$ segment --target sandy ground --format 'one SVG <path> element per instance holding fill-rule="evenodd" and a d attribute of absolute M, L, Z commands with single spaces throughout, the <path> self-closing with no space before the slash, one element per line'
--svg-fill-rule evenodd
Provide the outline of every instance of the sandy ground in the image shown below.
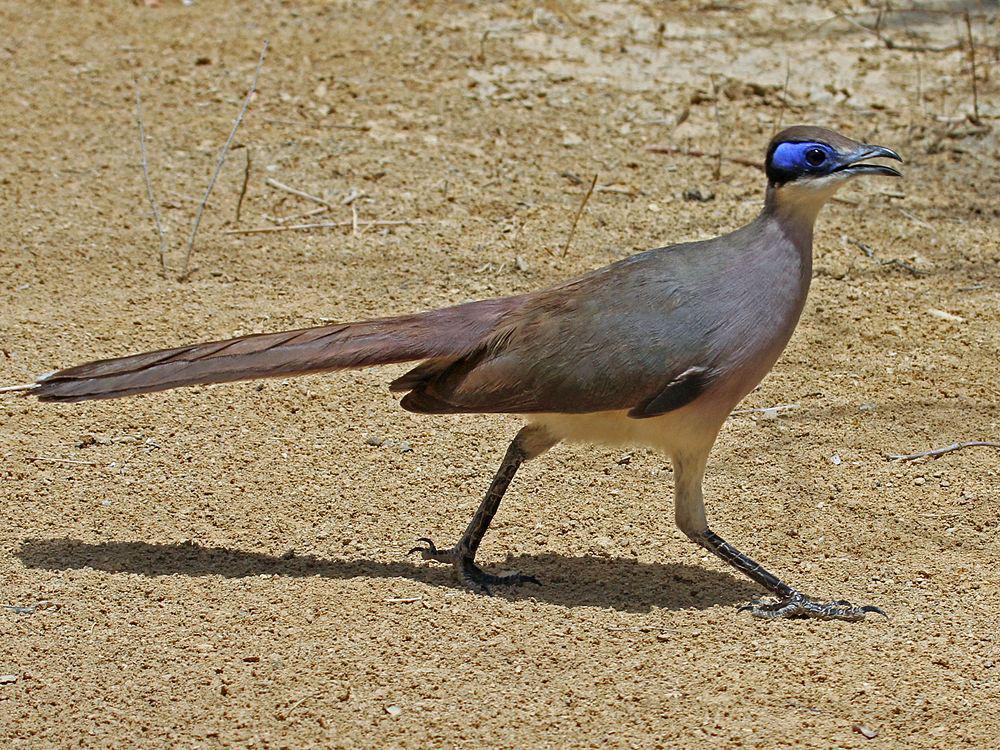
<path fill-rule="evenodd" d="M 2 3 L 0 53 L 0 383 L 17 383 L 56 366 L 198 339 L 368 317 L 542 287 L 644 248 L 728 231 L 754 216 L 763 193 L 760 173 L 735 162 L 647 151 L 658 143 L 755 160 L 778 123 L 817 122 L 902 151 L 907 179 L 854 186 L 819 219 L 814 287 L 801 326 L 776 369 L 744 406 L 799 405 L 769 420 L 754 412 L 733 416 L 719 440 L 707 482 L 709 515 L 718 531 L 811 594 L 881 604 L 892 616 L 859 624 L 755 621 L 736 609 L 759 591 L 690 544 L 672 525 L 670 465 L 650 452 L 561 447 L 521 470 L 482 549 L 482 561 L 535 573 L 546 585 L 487 598 L 462 591 L 445 570 L 405 556 L 415 536 L 452 541 L 464 527 L 518 422 L 501 416 L 416 417 L 399 410 L 385 385 L 401 368 L 184 390 L 126 401 L 60 406 L 4 397 L 0 409 L 0 735 L 6 747 L 507 748 L 627 747 L 984 748 L 1000 734 L 999 452 L 972 448 L 930 462 L 894 463 L 885 457 L 971 439 L 1000 439 L 1000 267 L 996 2 L 972 3 L 982 128 L 966 118 L 973 106 L 960 3 L 933 5 L 950 13 L 888 13 L 874 35 L 875 14 L 858 3 L 517 3 L 164 4 L 160 6 Z M 171 267 L 178 268 L 195 208 L 267 38 L 271 45 L 255 100 L 206 211 L 187 284 L 158 274 L 157 245 L 138 163 L 132 76 L 142 82 L 152 175 L 166 224 Z M 331 200 L 335 221 L 352 220 L 343 198 L 354 189 L 359 220 L 419 220 L 402 226 L 236 236 L 223 233 L 306 212 L 313 204 L 266 186 L 269 177 Z M 593 174 L 599 178 L 567 256 L 556 258 Z M 233 218 L 248 149 L 253 159 L 240 225 Z M 712 200 L 684 200 L 693 188 Z"/>

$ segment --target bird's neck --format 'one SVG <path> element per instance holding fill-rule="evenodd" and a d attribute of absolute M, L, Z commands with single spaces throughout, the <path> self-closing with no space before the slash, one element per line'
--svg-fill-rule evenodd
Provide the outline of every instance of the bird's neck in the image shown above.
<path fill-rule="evenodd" d="M 769 184 L 765 197 L 765 202 L 760 218 L 777 225 L 785 236 L 804 254 L 811 254 L 814 225 L 820 209 L 830 196 L 824 192 L 803 189 L 777 188 Z"/>

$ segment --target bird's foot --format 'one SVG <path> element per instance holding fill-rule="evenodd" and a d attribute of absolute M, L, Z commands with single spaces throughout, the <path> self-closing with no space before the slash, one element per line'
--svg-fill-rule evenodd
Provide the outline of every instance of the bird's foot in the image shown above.
<path fill-rule="evenodd" d="M 411 549 L 408 554 L 420 554 L 423 559 L 452 565 L 459 577 L 466 586 L 475 592 L 487 595 L 491 595 L 491 587 L 519 585 L 525 583 L 542 584 L 535 576 L 514 572 L 499 574 L 489 574 L 476 565 L 472 556 L 460 550 L 458 546 L 447 549 L 438 549 L 432 540 L 426 537 L 422 537 L 417 540 L 421 545 Z"/>
<path fill-rule="evenodd" d="M 740 608 L 740 611 L 748 610 L 754 617 L 768 620 L 781 619 L 806 619 L 837 620 L 855 622 L 863 620 L 868 613 L 880 614 L 888 619 L 888 615 L 879 607 L 871 605 L 857 606 L 843 600 L 824 602 L 817 602 L 798 592 L 774 601 L 756 600 Z"/>

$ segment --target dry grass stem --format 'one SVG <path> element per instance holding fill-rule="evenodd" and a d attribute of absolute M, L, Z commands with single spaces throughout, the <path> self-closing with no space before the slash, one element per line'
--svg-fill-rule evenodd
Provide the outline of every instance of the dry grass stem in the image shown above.
<path fill-rule="evenodd" d="M 147 196 L 150 205 L 155 226 L 159 240 L 159 253 L 161 273 L 166 274 L 167 270 L 166 260 L 167 244 L 158 206 L 155 197 L 149 174 L 144 122 L 142 112 L 140 90 L 138 80 L 134 80 L 136 104 L 136 116 L 138 128 L 141 164 Z"/>
<path fill-rule="evenodd" d="M 606 630 L 614 632 L 632 632 L 636 633 L 657 632 L 665 633 L 670 632 L 675 632 L 677 630 L 654 625 L 628 626 L 609 626 L 611 625 L 605 627 Z"/>
<path fill-rule="evenodd" d="M 235 212 L 235 222 L 239 224 L 241 217 L 241 211 L 243 202 L 246 194 L 249 181 L 252 163 L 251 153 L 248 147 L 245 154 L 246 155 L 243 179 L 240 192 L 237 201 Z"/>
<path fill-rule="evenodd" d="M 929 230 L 934 231 L 935 227 L 929 223 L 921 219 L 912 213 L 902 208 L 898 208 L 899 212 L 917 225 Z"/>
<path fill-rule="evenodd" d="M 717 183 L 721 178 L 721 172 L 723 160 L 723 145 L 724 141 L 723 134 L 723 128 L 719 105 L 719 92 L 714 77 L 710 76 L 713 110 L 714 117 L 717 128 L 717 153 L 716 162 L 713 175 Z"/>
<path fill-rule="evenodd" d="M 328 209 L 332 207 L 330 203 L 321 198 L 290 186 L 272 178 L 267 178 L 264 183 L 271 187 L 305 199 L 318 204 Z"/>
<path fill-rule="evenodd" d="M 787 108 L 787 94 L 790 77 L 790 59 L 786 56 L 786 72 L 780 101 L 781 103 L 776 124 L 773 129 L 772 133 L 772 137 L 781 129 L 785 112 Z"/>
<path fill-rule="evenodd" d="M 364 196 L 365 192 L 352 187 L 341 201 L 341 205 L 351 205 L 355 201 Z"/>
<path fill-rule="evenodd" d="M 220 152 L 215 169 L 201 202 L 198 208 L 190 237 L 187 246 L 181 269 L 180 281 L 186 280 L 190 272 L 190 259 L 201 220 L 210 195 L 220 173 L 233 140 L 255 94 L 260 71 L 265 59 L 269 43 L 265 41 L 261 50 L 251 85 L 229 135 Z"/>
<path fill-rule="evenodd" d="M 737 409 L 732 411 L 731 414 L 765 413 L 766 414 L 792 410 L 800 408 L 800 404 L 780 404 L 769 407 L 758 407 Z"/>
<path fill-rule="evenodd" d="M 977 68 L 975 50 L 975 43 L 972 31 L 971 21 L 969 11 L 964 11 L 964 20 L 966 28 L 969 48 L 970 72 L 971 85 L 973 100 L 973 115 L 972 122 L 977 125 L 981 124 L 979 109 L 977 78 Z"/>
<path fill-rule="evenodd" d="M 315 693 L 311 693 L 304 696 L 294 703 L 290 707 L 281 717 L 282 720 L 287 720 L 291 713 L 304 703 L 308 699 L 315 696 Z"/>
<path fill-rule="evenodd" d="M 90 466 L 99 466 L 99 462 L 85 461 L 73 459 L 51 457 L 35 456 L 28 456 L 24 459 L 30 462 L 47 463 L 53 463 Z"/>
<path fill-rule="evenodd" d="M 568 251 L 575 234 L 579 220 L 596 186 L 598 175 L 595 173 L 588 189 L 575 215 L 567 238 L 562 251 L 562 256 L 565 257 L 568 253 Z"/>
<path fill-rule="evenodd" d="M 31 391 L 39 386 L 36 384 L 22 384 L 18 385 L 0 387 L 0 393 Z"/>

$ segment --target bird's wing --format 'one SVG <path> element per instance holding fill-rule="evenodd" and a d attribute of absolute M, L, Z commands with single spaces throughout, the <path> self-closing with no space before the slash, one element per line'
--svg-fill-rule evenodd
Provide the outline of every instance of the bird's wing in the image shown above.
<path fill-rule="evenodd" d="M 528 296 L 520 306 L 502 317 L 492 334 L 465 357 L 427 361 L 393 383 L 393 390 L 410 390 L 401 403 L 408 410 L 429 413 L 481 412 L 531 413 L 546 412 L 578 413 L 626 409 L 636 418 L 659 415 L 692 401 L 712 384 L 715 373 L 704 346 L 706 321 L 701 321 L 684 281 L 685 259 L 679 254 L 665 260 L 665 255 L 685 248 L 680 246 L 634 256 L 564 285 Z"/>

